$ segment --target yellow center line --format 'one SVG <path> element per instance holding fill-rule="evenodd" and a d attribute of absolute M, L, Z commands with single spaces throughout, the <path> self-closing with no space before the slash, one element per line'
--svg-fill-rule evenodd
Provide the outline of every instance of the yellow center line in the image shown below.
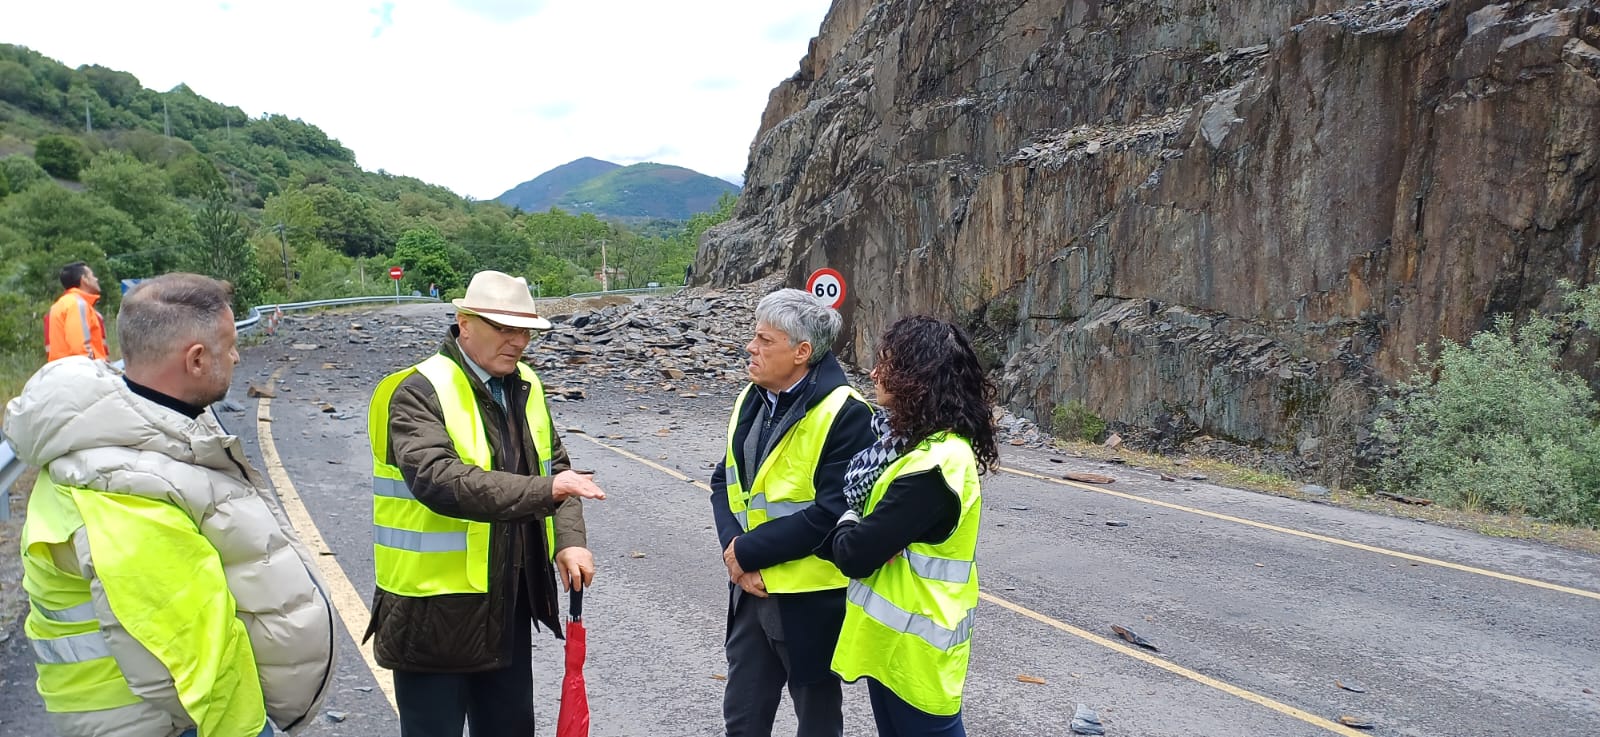
<path fill-rule="evenodd" d="M 1068 624 L 986 592 L 980 591 L 981 599 L 1080 638 L 1231 695 L 1251 702 L 1317 727 L 1349 737 L 1359 737 L 1365 733 L 1335 722 L 1175 664 L 1140 650 Z"/>
<path fill-rule="evenodd" d="M 1225 693 L 1251 702 L 1325 730 L 1349 737 L 1362 737 L 1365 733 L 1313 714 L 1172 663 L 1163 659 L 1060 621 L 989 593 L 980 591 L 981 599 L 1095 644 L 1102 646 Z M 690 481 L 709 491 L 709 486 L 681 473 L 626 450 L 608 444 L 586 434 L 568 433 L 581 437 L 598 446 L 684 481 Z"/>
<path fill-rule="evenodd" d="M 364 599 L 359 595 L 336 559 L 308 512 L 279 457 L 271 431 L 270 397 L 262 396 L 258 402 L 257 433 L 264 466 L 286 514 L 315 559 L 342 621 L 391 708 L 397 710 L 391 671 L 377 665 L 370 646 L 359 641 L 370 620 L 370 613 Z M 276 383 L 283 369 L 279 367 L 268 380 L 269 387 Z"/>
<path fill-rule="evenodd" d="M 1084 484 L 1008 467 L 1000 467 L 1005 472 L 1142 503 L 1340 546 L 1405 560 L 1593 599 L 1600 600 L 1600 592 L 1591 591 L 1432 558 L 1285 527 L 1154 499 L 1133 494 Z"/>

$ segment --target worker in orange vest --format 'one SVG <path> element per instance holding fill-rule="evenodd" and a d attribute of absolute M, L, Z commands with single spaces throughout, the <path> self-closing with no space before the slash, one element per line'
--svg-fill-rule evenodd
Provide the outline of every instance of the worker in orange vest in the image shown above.
<path fill-rule="evenodd" d="M 92 270 L 86 263 L 79 261 L 64 266 L 60 273 L 60 280 L 66 291 L 52 306 L 45 320 L 45 339 L 48 362 L 69 356 L 82 355 L 92 359 L 107 360 L 109 355 L 105 339 L 104 318 L 94 307 L 101 294 L 99 282 Z"/>

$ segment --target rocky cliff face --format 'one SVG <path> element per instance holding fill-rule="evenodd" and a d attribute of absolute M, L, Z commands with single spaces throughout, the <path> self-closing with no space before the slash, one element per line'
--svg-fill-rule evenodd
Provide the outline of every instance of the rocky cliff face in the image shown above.
<path fill-rule="evenodd" d="M 851 284 L 843 351 L 866 364 L 877 335 L 897 316 L 922 311 L 959 319 L 991 345 L 1005 400 L 1046 424 L 1055 406 L 1077 399 L 1109 420 L 1151 429 L 1159 442 L 1201 433 L 1328 458 L 1348 458 L 1382 385 L 1402 376 L 1418 345 L 1465 338 L 1499 312 L 1556 307 L 1556 279 L 1590 280 L 1600 234 L 1596 177 L 1600 140 L 1600 2 L 1383 1 L 1360 4 L 1322 0 L 890 1 L 837 0 L 797 74 L 774 90 L 752 151 L 736 219 L 707 235 L 694 272 L 701 281 L 734 284 L 777 273 L 795 285 L 821 265 L 840 269 Z"/>

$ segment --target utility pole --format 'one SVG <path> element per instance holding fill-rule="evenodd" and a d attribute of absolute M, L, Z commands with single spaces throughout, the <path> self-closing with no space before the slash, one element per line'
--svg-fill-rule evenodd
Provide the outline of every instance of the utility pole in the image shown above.
<path fill-rule="evenodd" d="M 607 252 L 606 248 L 607 244 L 605 239 L 600 240 L 602 255 L 602 268 L 601 272 L 602 292 L 609 291 L 609 276 L 607 262 Z"/>
<path fill-rule="evenodd" d="M 292 284 L 289 259 L 287 253 L 286 226 L 282 223 L 278 223 L 274 228 L 280 237 L 281 249 L 285 278 L 285 295 L 287 296 Z"/>

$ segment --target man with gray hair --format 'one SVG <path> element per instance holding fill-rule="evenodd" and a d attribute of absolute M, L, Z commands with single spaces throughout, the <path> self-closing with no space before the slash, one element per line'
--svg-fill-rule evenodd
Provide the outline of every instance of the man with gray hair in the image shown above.
<path fill-rule="evenodd" d="M 156 737 L 272 734 L 272 723 L 287 731 L 314 716 L 333 676 L 333 611 L 309 555 L 253 470 L 237 437 L 226 433 L 206 407 L 225 396 L 238 357 L 228 283 L 193 274 L 166 274 L 139 284 L 124 302 L 117 322 L 127 373 L 83 356 L 64 357 L 41 368 L 6 408 L 5 429 L 20 458 L 42 470 L 31 493 L 21 541 L 25 585 L 31 606 L 23 628 L 35 651 L 39 692 L 58 733 L 66 737 Z"/>
<path fill-rule="evenodd" d="M 729 666 L 723 708 L 728 737 L 769 737 L 785 683 L 795 707 L 799 737 L 837 737 L 843 733 L 840 682 L 828 668 L 844 616 L 847 580 L 833 565 L 812 555 L 846 507 L 843 476 L 852 456 L 874 443 L 871 408 L 849 383 L 831 349 L 842 322 L 838 313 L 799 289 L 782 289 L 766 296 L 757 306 L 747 368 L 751 381 L 740 393 L 731 414 L 725 457 L 711 475 L 711 503 L 731 587 L 725 648 Z"/>

